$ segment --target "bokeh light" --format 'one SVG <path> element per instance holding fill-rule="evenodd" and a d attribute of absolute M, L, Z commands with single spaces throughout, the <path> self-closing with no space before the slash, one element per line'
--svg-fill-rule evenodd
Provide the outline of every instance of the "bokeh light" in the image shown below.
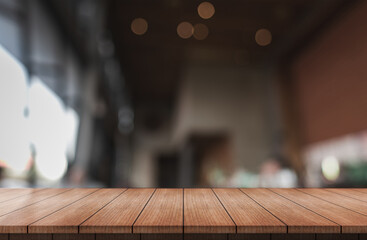
<path fill-rule="evenodd" d="M 148 28 L 148 22 L 143 18 L 137 18 L 133 20 L 131 24 L 131 31 L 137 35 L 142 35 L 146 33 Z"/>
<path fill-rule="evenodd" d="M 258 30 L 255 35 L 255 40 L 258 45 L 262 46 L 266 46 L 270 44 L 272 40 L 272 36 L 271 32 L 267 29 L 263 29 L 265 28 Z"/>
<path fill-rule="evenodd" d="M 193 35 L 195 39 L 199 40 L 203 40 L 206 39 L 209 33 L 209 31 L 208 27 L 204 24 L 199 23 L 194 26 L 194 31 Z"/>
<path fill-rule="evenodd" d="M 200 17 L 204 19 L 208 19 L 212 17 L 214 15 L 215 11 L 214 5 L 209 2 L 203 2 L 198 6 L 197 10 Z"/>
<path fill-rule="evenodd" d="M 29 103 L 31 114 L 30 113 L 31 141 L 35 149 L 35 163 L 37 173 L 46 180 L 53 181 L 60 180 L 66 172 L 67 166 L 67 160 L 66 156 L 67 148 L 67 142 L 70 134 L 67 127 L 67 120 L 64 106 L 61 99 L 37 77 L 33 77 L 31 83 L 29 90 Z"/>
<path fill-rule="evenodd" d="M 321 167 L 323 176 L 328 180 L 330 181 L 334 181 L 339 177 L 340 173 L 340 167 L 339 162 L 337 158 L 333 156 L 328 156 L 323 159 Z"/>
<path fill-rule="evenodd" d="M 181 38 L 185 39 L 189 38 L 193 35 L 194 31 L 194 29 L 191 23 L 187 22 L 181 22 L 177 27 L 177 33 Z"/>
<path fill-rule="evenodd" d="M 30 158 L 30 150 L 28 130 L 27 120 L 24 114 L 27 100 L 27 92 L 26 71 L 23 65 L 10 53 L 0 45 L 0 71 L 2 75 L 0 79 L 0 114 L 1 118 L 0 131 L 0 160 L 2 164 L 11 169 L 13 173 L 17 175 L 22 173 L 26 168 L 27 163 Z"/>

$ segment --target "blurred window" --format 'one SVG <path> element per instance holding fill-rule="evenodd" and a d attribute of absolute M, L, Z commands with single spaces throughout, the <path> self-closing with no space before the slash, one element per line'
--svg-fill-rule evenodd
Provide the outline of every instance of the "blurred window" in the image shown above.
<path fill-rule="evenodd" d="M 27 90 L 26 71 L 24 67 L 17 59 L 0 45 L 0 116 L 0 160 L 2 164 L 7 166 L 18 172 L 20 172 L 24 170 L 30 157 L 29 141 L 26 114 Z"/>

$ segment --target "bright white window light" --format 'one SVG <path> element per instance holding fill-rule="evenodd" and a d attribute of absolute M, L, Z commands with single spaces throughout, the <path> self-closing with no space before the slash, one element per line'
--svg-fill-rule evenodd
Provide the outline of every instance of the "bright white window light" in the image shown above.
<path fill-rule="evenodd" d="M 29 89 L 30 125 L 31 140 L 35 147 L 35 161 L 37 173 L 42 177 L 50 181 L 56 181 L 61 179 L 67 171 L 67 160 L 66 155 L 68 134 L 64 107 L 60 98 L 39 79 L 33 76 L 31 85 Z"/>
<path fill-rule="evenodd" d="M 76 149 L 77 139 L 79 124 L 79 117 L 75 110 L 71 108 L 67 108 L 65 112 L 65 118 L 66 130 L 67 137 L 66 135 L 67 146 L 66 153 L 69 160 L 72 161 L 75 159 L 75 153 Z"/>
<path fill-rule="evenodd" d="M 334 181 L 339 177 L 340 173 L 340 167 L 339 162 L 337 158 L 333 156 L 328 156 L 323 159 L 322 162 L 321 166 L 322 172 L 325 178 L 330 181 Z"/>
<path fill-rule="evenodd" d="M 30 157 L 30 149 L 28 131 L 27 120 L 24 115 L 27 98 L 27 92 L 26 71 L 23 65 L 6 50 L 0 45 L 0 160 L 2 164 L 11 169 L 14 173 L 19 174 L 25 170 Z"/>

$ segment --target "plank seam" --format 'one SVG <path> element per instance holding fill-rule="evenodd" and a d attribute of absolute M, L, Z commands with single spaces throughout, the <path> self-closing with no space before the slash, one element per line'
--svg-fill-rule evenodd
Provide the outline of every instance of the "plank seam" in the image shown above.
<path fill-rule="evenodd" d="M 141 213 L 142 213 L 149 202 L 155 193 L 157 189 L 156 187 L 154 191 L 155 192 L 153 192 L 148 200 L 144 206 L 141 211 L 138 215 L 134 221 L 132 225 L 132 233 L 134 233 L 134 225 L 139 217 L 140 217 Z"/>
<path fill-rule="evenodd" d="M 129 189 L 127 188 L 119 194 L 114 198 L 104 205 L 98 210 L 90 216 L 83 221 L 78 225 L 78 233 L 80 233 L 80 226 L 86 221 L 92 217 L 97 213 L 104 208 L 113 201 L 124 193 Z"/>
<path fill-rule="evenodd" d="M 2 201 L 0 203 L 2 203 L 13 200 L 20 197 L 24 197 L 24 196 L 32 194 L 36 192 L 44 191 L 45 190 L 49 188 L 42 188 L 40 189 L 36 189 L 34 192 L 26 193 L 22 195 L 9 199 Z M 9 188 L 8 190 L 10 190 Z"/>
<path fill-rule="evenodd" d="M 0 215 L 0 217 L 2 217 L 6 215 L 10 214 L 14 212 L 22 209 L 33 205 L 37 203 L 41 202 L 50 198 L 55 197 L 61 194 L 72 190 L 73 189 L 68 189 L 60 193 L 58 193 L 55 195 L 53 195 L 38 201 L 28 205 L 23 206 L 20 208 L 14 210 L 10 212 L 6 213 L 2 215 Z M 26 195 L 28 195 L 27 193 Z M 23 196 L 25 196 L 24 194 Z"/>
<path fill-rule="evenodd" d="M 346 197 L 356 200 L 363 201 L 363 202 L 367 202 L 366 200 L 359 199 L 354 197 L 348 196 L 337 192 L 331 191 L 327 189 L 323 189 L 323 190 L 333 193 Z M 363 193 L 363 192 L 352 189 L 351 190 L 357 191 L 355 192 Z"/>
<path fill-rule="evenodd" d="M 292 200 L 278 193 L 273 191 L 274 190 L 268 189 L 266 190 L 268 190 L 292 202 L 310 211 L 328 220 L 338 225 L 340 229 L 340 233 L 342 233 L 342 226 L 334 221 L 310 209 Z"/>
<path fill-rule="evenodd" d="M 37 220 L 33 222 L 28 225 L 27 226 L 27 234 L 29 231 L 29 226 L 43 219 L 44 218 L 48 217 L 48 216 L 57 212 L 65 208 L 78 201 L 79 201 L 84 198 L 87 197 L 92 194 L 100 190 L 101 189 L 98 189 L 94 191 L 89 194 L 85 195 L 85 196 L 74 201 L 55 211 L 50 213 L 51 214 L 48 214 Z"/>
<path fill-rule="evenodd" d="M 360 193 L 367 194 L 366 192 L 358 190 L 358 189 L 351 188 L 351 190 L 356 191 Z"/>
<path fill-rule="evenodd" d="M 365 214 L 361 213 L 349 208 L 342 206 L 338 204 L 336 204 L 324 199 L 311 194 L 303 191 L 297 188 L 294 188 L 297 190 L 301 192 L 309 195 L 319 199 L 335 205 L 343 208 L 354 212 L 361 215 L 367 216 L 367 214 Z M 342 233 L 342 230 L 341 231 Z"/>
<path fill-rule="evenodd" d="M 244 192 L 239 188 L 237 189 L 251 199 L 261 207 L 264 209 L 273 216 L 281 222 L 286 226 L 286 233 L 288 233 L 288 225 L 279 218 L 276 216 L 271 212 L 267 209 L 254 199 L 250 196 Z"/>
<path fill-rule="evenodd" d="M 220 200 L 219 198 L 213 189 L 212 187 L 211 189 L 212 191 L 222 206 L 228 215 L 231 219 L 235 226 L 235 231 L 236 229 L 235 233 L 237 234 L 237 225 L 227 210 L 223 204 Z"/>

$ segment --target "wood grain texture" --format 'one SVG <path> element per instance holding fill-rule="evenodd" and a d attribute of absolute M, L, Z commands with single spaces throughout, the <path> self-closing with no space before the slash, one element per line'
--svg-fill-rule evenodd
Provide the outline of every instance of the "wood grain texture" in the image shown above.
<path fill-rule="evenodd" d="M 96 234 L 96 240 L 141 240 L 140 238 L 140 234 Z"/>
<path fill-rule="evenodd" d="M 40 220 L 35 222 L 28 226 L 28 233 L 78 233 L 78 226 L 106 205 L 125 191 L 127 189 L 101 189 L 82 199 L 82 201 L 78 201 Z"/>
<path fill-rule="evenodd" d="M 2 199 L 9 199 L 0 203 L 0 226 L 0 240 L 49 238 L 53 234 L 54 240 L 68 239 L 72 240 L 109 239 L 143 240 L 156 239 L 176 240 L 176 238 L 193 239 L 265 239 L 270 236 L 272 240 L 277 239 L 342 239 L 356 239 L 357 233 L 367 233 L 367 191 L 363 189 L 156 189 L 38 189 L 34 191 L 27 189 L 0 189 L 0 197 L 14 191 L 15 195 L 7 195 Z M 365 239 L 367 235 L 361 234 L 358 239 Z M 277 231 L 285 233 L 287 228 L 287 234 L 278 234 Z M 25 235 L 13 234 L 24 233 Z"/>
<path fill-rule="evenodd" d="M 44 189 L 35 189 L 25 188 L 23 189 L 2 189 L 2 191 L 0 195 L 0 203 L 3 202 L 11 200 L 16 198 L 22 196 L 33 193 Z"/>
<path fill-rule="evenodd" d="M 277 194 L 266 189 L 241 189 L 242 191 L 261 205 L 288 226 L 288 233 L 340 233 L 340 226 L 313 212 L 304 208 L 293 202 L 282 197 Z"/>
<path fill-rule="evenodd" d="M 48 197 L 47 201 L 42 201 L 18 210 L 6 215 L 0 217 L 0 233 L 27 233 L 27 226 L 48 215 L 53 213 L 74 202 L 98 190 L 96 189 L 73 189 L 49 198 Z"/>
<path fill-rule="evenodd" d="M 274 189 L 270 190 L 273 191 L 297 203 L 310 210 L 315 212 L 324 217 L 342 226 L 342 233 L 367 233 L 367 216 L 362 215 L 355 212 L 331 203 L 325 201 L 308 194 L 299 191 L 295 189 Z"/>
<path fill-rule="evenodd" d="M 95 234 L 53 234 L 53 236 L 52 240 L 95 240 Z"/>
<path fill-rule="evenodd" d="M 0 203 L 0 216 L 2 216 L 9 213 L 14 211 L 28 206 L 41 201 L 46 200 L 50 197 L 55 196 L 62 193 L 71 190 L 69 189 L 43 189 L 45 190 L 37 191 L 33 192 L 2 203 Z"/>
<path fill-rule="evenodd" d="M 271 214 L 261 206 L 246 195 L 238 189 L 213 189 L 213 190 L 235 223 L 237 227 L 237 233 L 286 233 L 287 229 L 286 225 L 280 221 Z"/>
<path fill-rule="evenodd" d="M 366 204 L 365 202 L 352 198 L 348 197 L 332 192 L 321 189 L 311 188 L 313 189 L 298 189 L 301 191 L 329 202 L 354 211 L 362 214 L 367 215 L 367 211 Z"/>
<path fill-rule="evenodd" d="M 367 202 L 367 193 L 362 192 L 357 189 L 345 189 L 327 188 L 329 189 L 324 189 L 324 190 L 332 192 L 348 197 L 363 201 Z"/>
<path fill-rule="evenodd" d="M 129 189 L 118 197 L 104 208 L 97 213 L 82 224 L 80 225 L 79 230 L 82 233 L 132 233 L 132 228 L 133 224 L 150 198 L 153 193 L 155 189 L 148 188 L 146 189 Z"/>
<path fill-rule="evenodd" d="M 221 204 L 214 193 L 211 189 L 184 189 L 184 233 L 236 233 L 236 228 L 234 223 Z"/>
<path fill-rule="evenodd" d="M 183 233 L 183 189 L 157 189 L 148 203 L 142 212 L 133 226 L 133 233 Z"/>

